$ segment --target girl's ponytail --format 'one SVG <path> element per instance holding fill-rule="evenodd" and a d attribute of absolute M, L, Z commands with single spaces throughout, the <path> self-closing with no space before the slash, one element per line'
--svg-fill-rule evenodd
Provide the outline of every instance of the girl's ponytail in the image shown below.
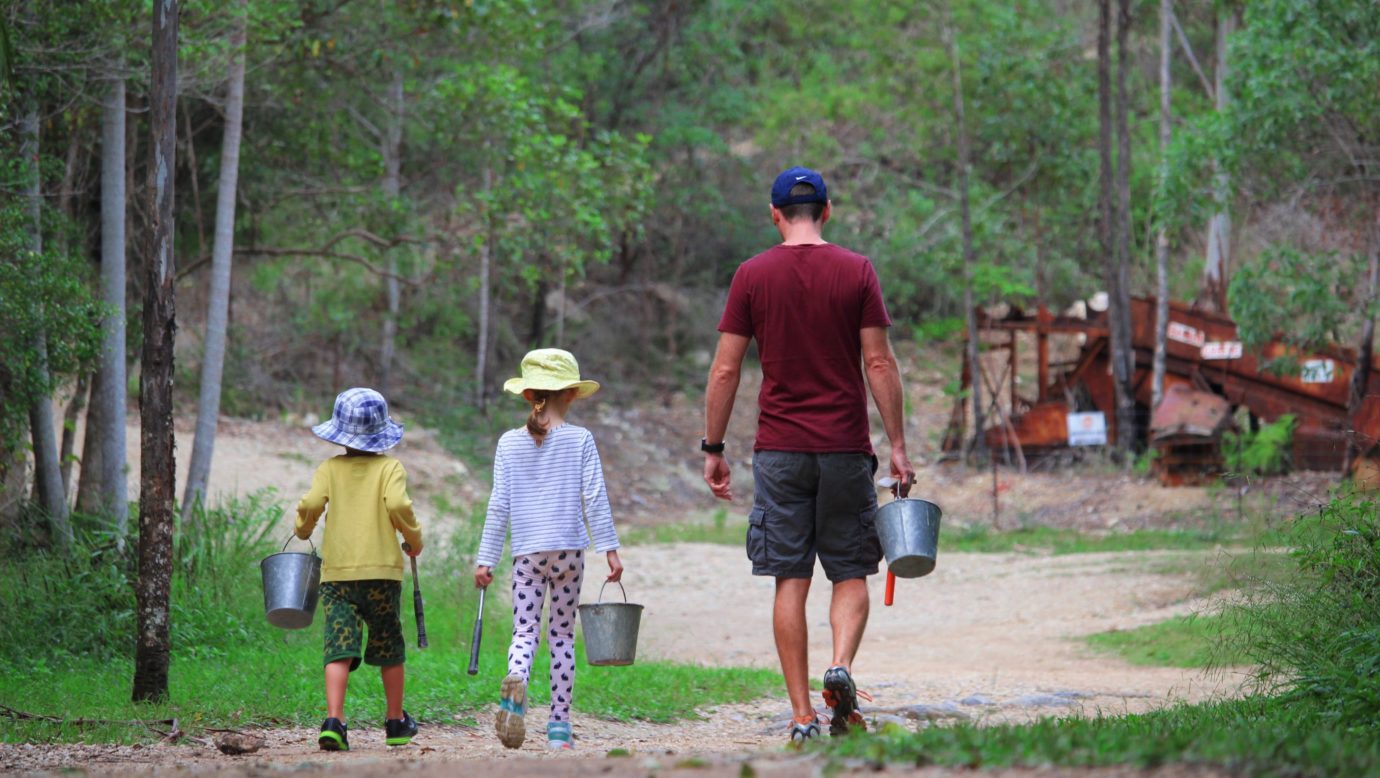
<path fill-rule="evenodd" d="M 528 390 L 531 394 L 529 401 L 532 405 L 532 411 L 527 420 L 526 428 L 539 447 L 548 431 L 548 425 L 545 419 L 547 402 L 557 392 L 549 390 L 534 390 Z"/>

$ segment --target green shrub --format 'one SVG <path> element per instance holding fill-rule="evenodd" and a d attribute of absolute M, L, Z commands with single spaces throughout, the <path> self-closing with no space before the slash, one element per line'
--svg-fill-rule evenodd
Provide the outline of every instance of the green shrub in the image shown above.
<path fill-rule="evenodd" d="M 1257 430 L 1238 433 L 1230 431 L 1223 433 L 1221 447 L 1224 464 L 1229 472 L 1237 474 L 1271 475 L 1284 472 L 1289 466 L 1289 456 L 1296 419 L 1294 414 L 1284 414 L 1275 421 L 1264 425 Z"/>

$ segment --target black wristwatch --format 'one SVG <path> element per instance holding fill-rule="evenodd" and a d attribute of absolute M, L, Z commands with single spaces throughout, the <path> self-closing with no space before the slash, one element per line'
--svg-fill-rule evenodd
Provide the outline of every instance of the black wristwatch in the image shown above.
<path fill-rule="evenodd" d="M 713 444 L 709 444 L 705 438 L 701 438 L 700 450 L 706 453 L 719 454 L 723 453 L 725 449 L 725 443 L 721 442 Z"/>

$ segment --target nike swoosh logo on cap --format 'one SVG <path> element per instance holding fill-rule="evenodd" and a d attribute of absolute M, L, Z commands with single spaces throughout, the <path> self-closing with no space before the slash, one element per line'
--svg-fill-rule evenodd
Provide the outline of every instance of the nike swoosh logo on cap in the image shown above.
<path fill-rule="evenodd" d="M 809 176 L 801 175 L 803 176 L 799 176 L 795 177 L 795 180 L 799 181 L 804 179 L 808 177 Z"/>

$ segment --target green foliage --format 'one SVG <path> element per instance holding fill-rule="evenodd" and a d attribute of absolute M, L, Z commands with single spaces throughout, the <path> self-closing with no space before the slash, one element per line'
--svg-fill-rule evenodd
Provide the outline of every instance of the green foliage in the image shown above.
<path fill-rule="evenodd" d="M 1228 431 L 1223 433 L 1220 450 L 1227 471 L 1235 474 L 1268 475 L 1278 474 L 1287 470 L 1296 418 L 1295 414 L 1283 414 L 1275 421 L 1261 426 L 1258 430 L 1241 432 Z"/>
<path fill-rule="evenodd" d="M 1290 247 L 1276 246 L 1263 254 L 1258 262 L 1237 269 L 1229 282 L 1228 295 L 1229 310 L 1238 327 L 1239 336 L 1246 347 L 1258 353 L 1271 340 L 1279 336 L 1292 349 L 1286 354 L 1268 354 L 1265 367 L 1278 372 L 1297 374 L 1299 357 L 1345 337 L 1347 324 L 1353 322 L 1358 307 L 1364 309 L 1364 301 L 1355 297 L 1355 280 L 1364 261 L 1359 257 L 1340 258 L 1334 255 L 1311 255 Z"/>
<path fill-rule="evenodd" d="M 88 271 L 77 259 L 50 252 L 39 254 L 28 249 L 30 226 L 22 205 L 15 200 L 0 198 L 0 255 L 10 258 L 0 264 L 0 332 L 6 333 L 0 340 L 0 456 L 22 445 L 28 410 L 34 401 L 49 397 L 58 387 L 93 364 L 100 348 L 98 323 L 103 308 L 93 300 L 86 281 Z M 35 345 L 40 333 L 47 343 L 42 358 Z"/>
<path fill-rule="evenodd" d="M 956 530 L 947 525 L 941 527 L 940 551 L 992 553 L 1004 553 L 1015 551 L 1060 554 L 1156 550 L 1192 550 L 1213 548 L 1233 538 L 1224 529 L 1212 528 L 1200 530 L 1163 530 L 1145 529 L 1094 534 L 1075 530 L 1036 526 L 1004 531 L 995 531 L 982 524 L 970 524 Z"/>

